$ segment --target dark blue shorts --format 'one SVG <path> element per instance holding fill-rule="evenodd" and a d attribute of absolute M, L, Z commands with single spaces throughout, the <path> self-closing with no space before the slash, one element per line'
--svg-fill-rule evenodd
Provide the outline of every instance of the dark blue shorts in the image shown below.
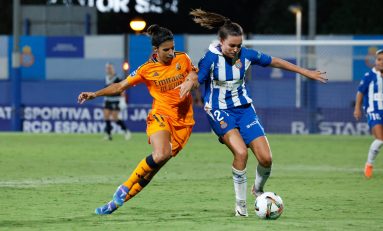
<path fill-rule="evenodd" d="M 264 130 L 262 126 L 259 122 L 258 118 L 252 104 L 247 104 L 242 106 L 228 109 L 213 109 L 207 112 L 209 122 L 213 130 L 217 136 L 221 137 L 231 130 L 231 129 L 238 128 L 239 131 L 246 145 L 247 145 L 256 138 L 265 135 Z"/>
<path fill-rule="evenodd" d="M 373 112 L 367 113 L 367 118 L 368 124 L 371 130 L 375 125 L 381 124 L 379 125 L 383 125 L 383 112 L 379 111 L 377 112 Z"/>

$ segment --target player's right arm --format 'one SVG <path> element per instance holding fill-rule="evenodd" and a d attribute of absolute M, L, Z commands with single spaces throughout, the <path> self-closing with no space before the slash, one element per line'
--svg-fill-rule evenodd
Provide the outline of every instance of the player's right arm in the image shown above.
<path fill-rule="evenodd" d="M 198 80 L 199 84 L 203 84 L 204 83 L 206 79 L 208 79 L 210 75 L 210 71 L 212 70 L 213 60 L 213 55 L 212 53 L 208 51 L 201 59 L 198 64 Z"/>
<path fill-rule="evenodd" d="M 103 96 L 116 95 L 120 94 L 124 91 L 129 87 L 129 83 L 127 79 L 124 80 L 117 83 L 114 83 L 98 91 L 94 92 L 81 92 L 78 97 L 78 103 L 82 104 L 83 103 L 86 101 L 91 100 L 97 97 Z"/>
<path fill-rule="evenodd" d="M 360 120 L 362 116 L 362 105 L 363 95 L 362 93 L 358 91 L 356 95 L 355 105 L 353 114 L 355 119 L 358 120 Z"/>
<path fill-rule="evenodd" d="M 358 90 L 356 95 L 355 104 L 353 115 L 356 120 L 360 120 L 362 116 L 362 108 L 363 96 L 368 93 L 369 87 L 369 85 L 371 81 L 371 77 L 369 73 L 366 73 L 362 79 L 358 87 Z"/>

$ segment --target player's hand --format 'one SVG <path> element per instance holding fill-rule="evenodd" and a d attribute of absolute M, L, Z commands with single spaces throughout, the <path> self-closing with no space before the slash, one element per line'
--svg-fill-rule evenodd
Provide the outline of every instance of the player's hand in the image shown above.
<path fill-rule="evenodd" d="M 310 79 L 319 81 L 323 83 L 327 83 L 328 79 L 326 73 L 327 72 L 322 72 L 318 70 L 313 70 L 315 71 L 309 70 L 306 76 L 306 77 Z"/>
<path fill-rule="evenodd" d="M 96 94 L 93 92 L 83 92 L 79 94 L 78 99 L 78 103 L 81 104 L 85 102 L 86 101 L 91 100 L 95 98 L 96 98 Z"/>
<path fill-rule="evenodd" d="M 355 109 L 353 114 L 354 118 L 358 121 L 361 119 L 362 115 L 361 110 Z"/>
<path fill-rule="evenodd" d="M 193 87 L 193 82 L 189 80 L 185 80 L 182 84 L 178 85 L 175 89 L 179 88 L 180 90 L 180 98 L 182 98 L 190 94 L 190 92 Z"/>

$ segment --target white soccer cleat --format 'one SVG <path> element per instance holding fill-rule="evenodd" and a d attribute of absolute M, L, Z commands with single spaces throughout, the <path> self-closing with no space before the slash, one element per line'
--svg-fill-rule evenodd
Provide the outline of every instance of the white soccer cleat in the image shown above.
<path fill-rule="evenodd" d="M 235 206 L 235 216 L 240 217 L 248 217 L 248 214 L 246 202 L 245 200 L 237 200 Z"/>
<path fill-rule="evenodd" d="M 132 136 L 132 135 L 129 129 L 127 129 L 124 136 L 125 138 L 125 140 L 130 140 Z"/>

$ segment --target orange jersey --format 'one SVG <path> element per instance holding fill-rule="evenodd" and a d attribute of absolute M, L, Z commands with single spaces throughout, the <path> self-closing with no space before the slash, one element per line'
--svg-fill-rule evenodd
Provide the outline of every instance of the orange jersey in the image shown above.
<path fill-rule="evenodd" d="M 173 126 L 177 126 L 194 125 L 192 102 L 192 98 L 190 94 L 182 99 L 180 97 L 180 90 L 175 88 L 184 82 L 189 72 L 197 70 L 186 53 L 180 52 L 175 52 L 175 56 L 170 65 L 165 65 L 157 61 L 154 56 L 147 62 L 141 66 L 127 77 L 128 84 L 131 86 L 144 82 L 146 84 L 150 94 L 153 98 L 152 109 L 152 114 L 160 114 L 168 117 L 172 122 Z"/>

